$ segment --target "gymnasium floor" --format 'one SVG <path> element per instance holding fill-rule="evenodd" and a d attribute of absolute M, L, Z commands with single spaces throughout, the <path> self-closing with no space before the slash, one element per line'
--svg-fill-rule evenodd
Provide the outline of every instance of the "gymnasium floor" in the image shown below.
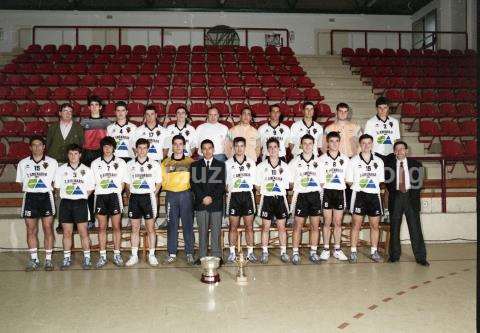
<path fill-rule="evenodd" d="M 318 266 L 309 264 L 304 255 L 301 266 L 282 265 L 275 250 L 269 265 L 254 264 L 248 269 L 249 285 L 244 287 L 237 286 L 234 281 L 236 266 L 228 266 L 220 270 L 222 281 L 214 287 L 199 282 L 200 268 L 187 266 L 181 259 L 175 266 L 161 266 L 155 269 L 143 263 L 136 268 L 115 269 L 111 263 L 103 270 L 82 271 L 78 254 L 73 270 L 66 272 L 58 271 L 60 254 L 56 254 L 57 271 L 24 273 L 25 253 L 0 253 L 0 327 L 2 332 L 102 332 L 106 331 L 127 332 L 148 332 L 160 329 L 164 332 L 335 332 L 406 332 L 410 330 L 421 332 L 475 332 L 476 244 L 428 245 L 430 265 L 427 269 L 414 263 L 409 246 L 405 246 L 401 262 L 394 264 L 373 264 L 364 256 L 356 266 L 331 260 Z"/>

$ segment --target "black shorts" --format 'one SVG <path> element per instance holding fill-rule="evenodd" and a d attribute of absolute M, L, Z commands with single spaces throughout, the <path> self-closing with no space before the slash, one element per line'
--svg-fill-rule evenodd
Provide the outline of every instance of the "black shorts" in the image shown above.
<path fill-rule="evenodd" d="M 61 199 L 59 209 L 59 222 L 63 224 L 64 223 L 79 223 L 88 222 L 90 219 L 90 212 L 88 206 L 88 200 L 86 199 L 70 200 L 72 199 Z"/>
<path fill-rule="evenodd" d="M 350 210 L 352 214 L 360 215 L 364 216 L 366 215 L 374 217 L 375 216 L 379 216 L 383 214 L 382 204 L 381 203 L 380 194 L 375 194 L 369 193 L 352 191 L 351 206 Z"/>
<path fill-rule="evenodd" d="M 241 192 L 237 192 L 229 193 L 227 197 L 226 211 L 226 215 L 231 216 L 247 216 L 255 214 L 255 204 L 253 192 L 249 191 L 245 191 Z"/>
<path fill-rule="evenodd" d="M 264 219 L 272 220 L 273 218 L 278 219 L 285 219 L 289 216 L 288 204 L 287 200 L 285 196 L 263 196 L 262 194 L 259 211 L 259 216 Z"/>
<path fill-rule="evenodd" d="M 95 195 L 95 213 L 99 215 L 105 215 L 110 216 L 120 214 L 122 213 L 123 205 L 121 194 L 117 193 L 112 193 L 108 194 L 103 194 Z"/>
<path fill-rule="evenodd" d="M 53 196 L 52 192 L 39 193 L 25 192 L 21 212 L 21 216 L 24 218 L 41 218 L 55 215 L 55 205 Z"/>
<path fill-rule="evenodd" d="M 157 216 L 157 208 L 156 197 L 154 193 L 149 193 L 147 194 L 131 194 L 129 200 L 128 210 L 128 214 L 129 218 L 136 219 L 142 219 L 140 218 L 149 219 L 155 219 Z"/>
<path fill-rule="evenodd" d="M 339 210 L 345 210 L 346 208 L 346 203 L 345 190 L 325 189 L 323 191 L 323 196 L 322 205 L 323 209 L 327 209 L 328 210 L 332 209 Z"/>
<path fill-rule="evenodd" d="M 300 217 L 317 216 L 321 215 L 322 208 L 320 192 L 316 191 L 315 192 L 299 193 L 295 193 L 292 202 L 292 213 L 296 216 Z"/>

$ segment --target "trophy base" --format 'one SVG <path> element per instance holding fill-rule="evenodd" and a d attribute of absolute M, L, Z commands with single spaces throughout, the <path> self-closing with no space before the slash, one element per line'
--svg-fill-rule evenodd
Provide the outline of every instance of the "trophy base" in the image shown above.
<path fill-rule="evenodd" d="M 213 284 L 219 282 L 220 282 L 220 277 L 218 273 L 213 276 L 207 276 L 203 274 L 202 273 L 201 282 L 208 284 Z"/>
<path fill-rule="evenodd" d="M 247 285 L 248 283 L 248 278 L 245 276 L 237 276 L 236 279 L 236 283 L 239 285 Z"/>

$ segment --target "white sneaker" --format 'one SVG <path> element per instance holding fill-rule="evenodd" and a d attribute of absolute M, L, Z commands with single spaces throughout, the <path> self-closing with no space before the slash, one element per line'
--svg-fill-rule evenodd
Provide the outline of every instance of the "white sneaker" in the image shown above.
<path fill-rule="evenodd" d="M 323 249 L 320 256 L 320 260 L 324 260 L 325 261 L 329 259 L 330 255 L 330 251 L 326 249 Z"/>
<path fill-rule="evenodd" d="M 155 255 L 149 255 L 148 258 L 148 262 L 150 266 L 154 266 L 154 267 L 159 265 L 157 258 L 156 259 Z"/>
<path fill-rule="evenodd" d="M 341 261 L 347 261 L 348 259 L 348 258 L 343 252 L 341 249 L 335 249 L 333 255 L 335 258 Z"/>
<path fill-rule="evenodd" d="M 137 264 L 139 260 L 138 261 L 138 256 L 133 256 L 132 254 L 128 260 L 125 265 L 126 266 L 128 267 L 133 266 Z"/>

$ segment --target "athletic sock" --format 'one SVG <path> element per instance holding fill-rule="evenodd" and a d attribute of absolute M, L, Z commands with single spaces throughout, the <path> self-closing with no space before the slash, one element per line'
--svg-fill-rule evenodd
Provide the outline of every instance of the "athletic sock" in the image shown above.
<path fill-rule="evenodd" d="M 48 260 L 52 260 L 52 254 L 53 250 L 51 248 L 50 250 L 46 250 L 45 253 L 45 259 Z"/>
<path fill-rule="evenodd" d="M 154 256 L 155 254 L 155 248 L 150 248 L 149 251 L 149 256 Z"/>
<path fill-rule="evenodd" d="M 235 254 L 235 246 L 231 246 L 229 247 L 230 253 L 231 254 Z"/>
<path fill-rule="evenodd" d="M 298 254 L 299 252 L 299 248 L 297 247 L 298 248 L 293 248 L 293 254 Z"/>
<path fill-rule="evenodd" d="M 132 246 L 131 251 L 132 256 L 137 257 L 138 255 L 138 247 L 133 247 Z"/>
<path fill-rule="evenodd" d="M 262 251 L 263 253 L 267 253 L 268 255 L 268 246 L 262 246 Z"/>
<path fill-rule="evenodd" d="M 37 248 L 33 248 L 29 249 L 29 251 L 31 259 L 32 260 L 38 261 L 38 255 Z"/>
<path fill-rule="evenodd" d="M 357 252 L 357 248 L 355 247 L 351 247 L 351 252 Z"/>
<path fill-rule="evenodd" d="M 170 257 L 175 258 L 176 258 L 176 254 L 169 254 Z"/>
<path fill-rule="evenodd" d="M 310 249 L 310 253 L 312 254 L 317 252 L 317 248 L 319 247 L 315 246 L 311 246 Z"/>
<path fill-rule="evenodd" d="M 371 247 L 371 254 L 373 254 L 377 251 L 377 247 Z"/>
<path fill-rule="evenodd" d="M 325 244 L 323 247 L 325 251 L 326 249 L 328 251 L 330 247 L 329 244 Z"/>
<path fill-rule="evenodd" d="M 249 254 L 253 253 L 253 246 L 247 246 L 247 254 Z"/>
<path fill-rule="evenodd" d="M 114 251 L 114 255 L 120 255 L 120 250 L 114 250 L 113 253 Z"/>
<path fill-rule="evenodd" d="M 64 251 L 64 258 L 70 258 L 71 256 L 71 251 Z"/>
<path fill-rule="evenodd" d="M 280 246 L 280 253 L 281 255 L 285 253 L 286 253 L 286 246 Z"/>
<path fill-rule="evenodd" d="M 100 250 L 100 257 L 104 259 L 108 258 L 107 257 L 107 253 L 106 250 Z"/>
<path fill-rule="evenodd" d="M 84 258 L 90 258 L 90 250 L 85 250 L 87 251 L 83 251 Z"/>
<path fill-rule="evenodd" d="M 337 251 L 341 249 L 339 248 L 341 248 L 339 244 L 335 244 L 334 247 L 334 249 Z"/>

